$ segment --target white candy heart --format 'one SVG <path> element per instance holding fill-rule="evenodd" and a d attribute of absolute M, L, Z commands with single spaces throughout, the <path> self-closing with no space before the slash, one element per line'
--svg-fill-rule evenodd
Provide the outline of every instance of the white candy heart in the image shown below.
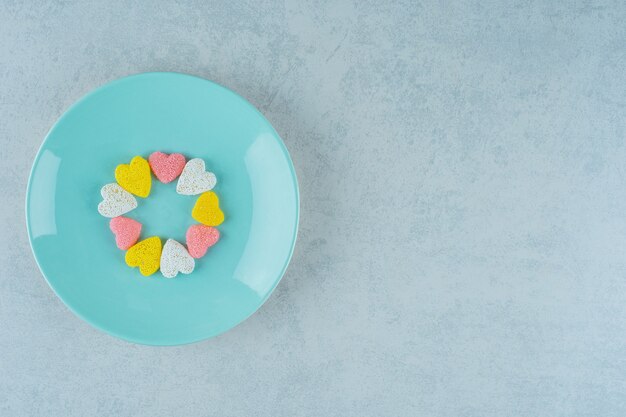
<path fill-rule="evenodd" d="M 195 262 L 184 246 L 180 243 L 172 239 L 168 239 L 163 248 L 160 261 L 160 268 L 162 275 L 166 278 L 175 278 L 179 272 L 186 274 L 193 272 L 195 266 Z"/>
<path fill-rule="evenodd" d="M 207 172 L 205 169 L 205 162 L 199 158 L 194 158 L 187 162 L 178 180 L 176 189 L 177 193 L 184 195 L 196 195 L 212 189 L 216 184 L 216 176 L 211 172 Z"/>
<path fill-rule="evenodd" d="M 102 187 L 101 192 L 103 199 L 104 200 L 98 204 L 98 211 L 102 216 L 110 218 L 117 217 L 130 211 L 136 208 L 138 204 L 134 196 L 125 190 L 119 185 L 116 183 L 110 183 Z"/>

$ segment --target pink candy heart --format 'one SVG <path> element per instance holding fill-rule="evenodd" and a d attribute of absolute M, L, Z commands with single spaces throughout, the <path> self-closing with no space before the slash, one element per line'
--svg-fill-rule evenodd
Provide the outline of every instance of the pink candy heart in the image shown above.
<path fill-rule="evenodd" d="M 151 169 L 157 178 L 163 183 L 169 183 L 179 176 L 184 168 L 186 161 L 185 157 L 181 154 L 175 153 L 168 155 L 161 152 L 155 152 L 150 155 L 148 159 Z"/>
<path fill-rule="evenodd" d="M 116 239 L 116 243 L 119 249 L 126 250 L 133 246 L 138 241 L 142 227 L 142 224 L 137 221 L 130 218 L 119 216 L 110 220 L 110 229 L 115 235 Z"/>
<path fill-rule="evenodd" d="M 213 246 L 220 238 L 220 233 L 216 228 L 199 224 L 190 226 L 186 234 L 186 241 L 189 254 L 194 258 L 201 258 L 205 254 L 209 247 Z"/>

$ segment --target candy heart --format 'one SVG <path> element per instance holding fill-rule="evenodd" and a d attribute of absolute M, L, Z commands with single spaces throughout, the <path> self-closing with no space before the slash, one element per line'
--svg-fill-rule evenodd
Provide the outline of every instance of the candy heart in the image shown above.
<path fill-rule="evenodd" d="M 182 244 L 172 239 L 168 239 L 165 244 L 161 255 L 160 268 L 162 275 L 166 278 L 173 278 L 177 276 L 178 272 L 185 274 L 189 274 L 194 271 L 195 262 Z"/>
<path fill-rule="evenodd" d="M 115 177 L 120 186 L 129 192 L 143 198 L 147 197 L 149 195 L 151 187 L 151 182 L 150 167 L 147 161 L 140 156 L 135 156 L 131 161 L 129 165 L 125 164 L 121 164 L 116 167 L 115 173 Z"/>
<path fill-rule="evenodd" d="M 207 226 L 216 226 L 220 224 L 224 221 L 224 215 L 219 206 L 219 198 L 213 191 L 202 193 L 196 202 L 192 210 L 192 217 L 199 222 Z"/>
<path fill-rule="evenodd" d="M 140 273 L 145 276 L 149 276 L 156 272 L 159 268 L 162 249 L 161 246 L 161 241 L 159 237 L 154 236 L 141 241 L 133 246 L 126 252 L 125 259 L 127 265 L 133 267 L 139 267 Z"/>
<path fill-rule="evenodd" d="M 176 189 L 177 193 L 184 195 L 196 195 L 212 189 L 216 184 L 216 176 L 211 172 L 207 172 L 205 169 L 205 162 L 198 157 L 187 162 L 179 178 Z"/>
<path fill-rule="evenodd" d="M 103 199 L 98 206 L 98 211 L 103 217 L 113 218 L 129 212 L 137 207 L 137 201 L 132 195 L 117 184 L 111 183 L 102 187 L 101 192 Z"/>
<path fill-rule="evenodd" d="M 149 156 L 148 160 L 153 173 L 163 183 L 169 183 L 179 176 L 185 166 L 186 159 L 181 153 L 175 153 L 168 155 L 161 152 L 154 152 Z"/>
<path fill-rule="evenodd" d="M 193 258 L 201 258 L 205 254 L 209 247 L 213 246 L 219 240 L 220 236 L 218 229 L 209 226 L 199 225 L 192 225 L 188 230 L 186 234 L 186 240 L 189 253 Z"/>
<path fill-rule="evenodd" d="M 142 224 L 135 220 L 130 218 L 120 216 L 112 219 L 109 224 L 111 231 L 115 234 L 117 247 L 123 250 L 127 250 L 136 243 L 139 238 L 142 227 Z"/>

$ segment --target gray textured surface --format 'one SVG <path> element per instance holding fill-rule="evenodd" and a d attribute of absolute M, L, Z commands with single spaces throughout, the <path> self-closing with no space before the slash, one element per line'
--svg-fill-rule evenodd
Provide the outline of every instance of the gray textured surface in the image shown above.
<path fill-rule="evenodd" d="M 402 416 L 626 416 L 626 8 L 622 2 L 483 2 L 429 3 L 260 1 L 212 3 L 101 2 L 87 3 L 3 1 L 0 7 L 0 195 L 0 416 Z M 70 104 L 94 88 L 123 75 L 156 70 L 185 72 L 205 77 L 234 89 L 252 102 L 271 120 L 290 150 L 299 175 L 302 198 L 301 232 L 291 267 L 268 303 L 244 324 L 215 339 L 185 347 L 157 348 L 132 345 L 105 335 L 73 316 L 48 288 L 31 255 L 25 231 L 23 201 L 30 164 L 47 130 Z"/>

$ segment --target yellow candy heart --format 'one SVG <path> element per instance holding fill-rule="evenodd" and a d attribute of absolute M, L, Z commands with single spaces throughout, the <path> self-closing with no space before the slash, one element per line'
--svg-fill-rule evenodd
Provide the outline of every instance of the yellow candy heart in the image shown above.
<path fill-rule="evenodd" d="M 208 226 L 216 226 L 220 224 L 224 221 L 224 214 L 219 207 L 219 198 L 214 192 L 209 191 L 200 195 L 192 211 L 192 217 L 197 221 Z"/>
<path fill-rule="evenodd" d="M 154 236 L 141 241 L 127 250 L 125 257 L 125 261 L 128 266 L 133 267 L 139 267 L 140 273 L 145 276 L 153 275 L 159 268 L 162 249 L 161 241 L 159 237 Z"/>
<path fill-rule="evenodd" d="M 115 173 L 115 177 L 119 185 L 127 191 L 133 194 L 143 198 L 147 197 L 150 193 L 151 185 L 150 167 L 148 162 L 140 156 L 135 156 L 131 161 L 129 165 L 125 164 L 121 164 L 116 167 Z"/>

